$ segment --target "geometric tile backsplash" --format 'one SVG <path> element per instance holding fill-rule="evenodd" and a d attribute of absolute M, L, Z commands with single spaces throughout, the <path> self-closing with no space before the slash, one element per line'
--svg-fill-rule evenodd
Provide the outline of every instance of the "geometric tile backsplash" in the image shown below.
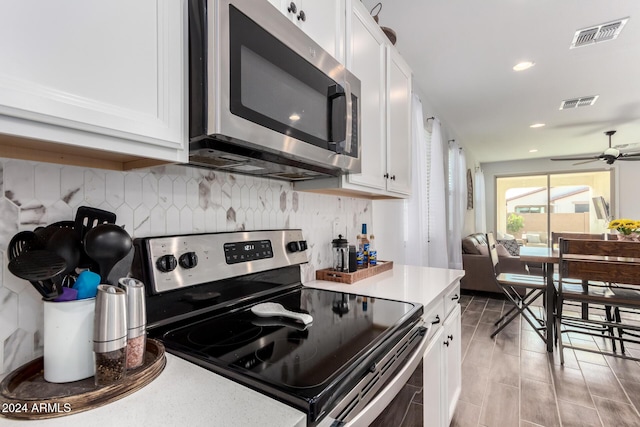
<path fill-rule="evenodd" d="M 29 360 L 41 356 L 43 351 L 43 305 L 39 293 L 27 282 L 12 275 L 7 269 L 8 260 L 6 250 L 11 237 L 19 231 L 29 230 L 58 221 L 73 219 L 78 206 L 89 206 L 116 212 L 118 225 L 122 225 L 132 237 L 171 234 L 288 228 L 301 228 L 309 246 L 309 264 L 305 270 L 305 277 L 313 277 L 315 269 L 328 267 L 331 262 L 330 242 L 334 237 L 334 226 L 351 241 L 359 231 L 361 223 L 371 223 L 373 205 L 369 200 L 294 191 L 290 182 L 232 174 L 204 169 L 173 165 L 133 171 L 122 172 L 0 158 L 0 253 L 4 262 L 0 274 L 0 380 L 13 370 Z"/>

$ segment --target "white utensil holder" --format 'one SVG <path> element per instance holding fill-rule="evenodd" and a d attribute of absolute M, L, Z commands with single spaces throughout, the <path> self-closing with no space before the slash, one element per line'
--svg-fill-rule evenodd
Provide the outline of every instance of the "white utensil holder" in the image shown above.
<path fill-rule="evenodd" d="M 44 301 L 44 379 L 49 382 L 56 383 L 61 383 L 77 381 L 93 376 L 95 372 L 95 368 L 93 348 L 93 329 L 95 306 L 95 297 L 81 300 L 58 302 Z"/>

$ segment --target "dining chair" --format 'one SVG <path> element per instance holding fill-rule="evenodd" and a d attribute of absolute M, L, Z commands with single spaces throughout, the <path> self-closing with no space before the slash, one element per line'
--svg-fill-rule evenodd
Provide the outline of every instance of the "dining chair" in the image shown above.
<path fill-rule="evenodd" d="M 557 246 L 560 238 L 570 239 L 593 240 L 605 240 L 607 236 L 606 233 L 588 233 L 566 232 L 552 232 L 552 237 L 551 242 L 553 247 Z"/>
<path fill-rule="evenodd" d="M 560 238 L 570 239 L 591 240 L 606 240 L 608 236 L 606 233 L 589 233 L 567 232 L 552 232 L 552 247 L 557 248 Z M 589 315 L 590 309 L 600 310 L 604 309 L 606 318 L 611 321 L 614 319 L 614 314 L 610 306 L 604 306 L 604 308 L 600 306 L 590 307 L 588 303 L 581 303 L 581 318 L 586 319 Z M 594 328 L 602 333 L 609 332 L 610 335 L 613 334 L 613 328 Z M 590 286 L 609 286 L 605 283 L 598 283 L 600 284 L 591 283 Z M 577 281 L 584 286 L 588 286 L 587 282 Z M 554 274 L 554 279 L 558 281 L 558 273 Z M 614 352 L 616 349 L 615 340 L 613 346 Z"/>
<path fill-rule="evenodd" d="M 587 348 L 576 346 L 572 343 L 565 343 L 562 337 L 563 333 L 576 333 L 600 337 L 593 328 L 610 328 L 618 327 L 640 333 L 640 326 L 626 322 L 616 323 L 609 316 L 605 319 L 594 317 L 583 319 L 567 316 L 564 310 L 565 303 L 572 301 L 578 303 L 599 304 L 616 308 L 626 307 L 631 308 L 640 308 L 640 299 L 635 291 L 640 290 L 640 244 L 633 242 L 571 239 L 559 238 L 559 279 L 556 285 L 557 298 L 556 329 L 558 336 L 558 347 L 561 358 L 561 364 L 564 364 L 563 348 L 572 348 L 626 358 L 640 360 L 615 351 L 611 352 L 605 348 L 593 347 Z M 612 333 L 607 338 L 614 341 L 640 343 L 637 337 L 625 337 L 620 332 L 617 339 Z M 608 283 L 610 286 L 591 286 L 592 283 Z M 576 281 L 586 282 L 588 286 L 577 285 Z M 579 327 L 585 325 L 591 328 Z"/>
<path fill-rule="evenodd" d="M 512 306 L 499 320 L 495 322 L 496 330 L 491 334 L 491 338 L 493 338 L 518 316 L 522 315 L 524 319 L 528 322 L 536 333 L 546 342 L 546 321 L 554 321 L 551 319 L 544 319 L 534 313 L 531 309 L 531 304 L 537 299 L 542 296 L 544 302 L 544 297 L 546 293 L 547 287 L 544 277 L 524 274 L 500 273 L 499 260 L 496 245 L 496 241 L 493 233 L 487 233 L 487 240 L 489 248 L 489 255 L 493 269 L 496 285 L 505 296 Z"/>

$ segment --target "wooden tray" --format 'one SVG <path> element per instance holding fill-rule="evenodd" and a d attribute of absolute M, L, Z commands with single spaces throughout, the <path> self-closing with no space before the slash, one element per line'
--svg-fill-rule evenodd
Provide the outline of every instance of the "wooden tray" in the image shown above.
<path fill-rule="evenodd" d="M 15 370 L 4 379 L 0 385 L 0 415 L 14 419 L 44 419 L 70 415 L 99 407 L 122 398 L 140 389 L 148 384 L 160 374 L 165 367 L 166 361 L 164 346 L 158 341 L 147 338 L 145 360 L 141 367 L 127 371 L 127 375 L 122 381 L 108 386 L 98 387 L 94 385 L 94 377 L 68 383 L 49 383 L 43 379 L 43 357 L 36 359 Z"/>
<path fill-rule="evenodd" d="M 393 268 L 393 261 L 378 261 L 377 265 L 372 267 L 364 268 L 352 273 L 337 272 L 330 268 L 316 271 L 316 279 L 321 280 L 330 281 L 348 284 L 352 284 L 360 280 L 365 279 L 389 270 Z"/>

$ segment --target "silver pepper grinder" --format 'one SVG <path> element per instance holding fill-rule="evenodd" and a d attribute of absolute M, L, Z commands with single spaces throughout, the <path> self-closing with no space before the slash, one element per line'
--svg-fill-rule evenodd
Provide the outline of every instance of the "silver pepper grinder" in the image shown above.
<path fill-rule="evenodd" d="M 95 386 L 103 386 L 113 384 L 123 379 L 126 374 L 127 346 L 127 325 L 126 294 L 124 290 L 114 286 L 102 284 L 97 287 L 94 326 L 94 348 L 96 368 L 95 373 Z"/>
<path fill-rule="evenodd" d="M 146 317 L 145 294 L 144 284 L 140 281 L 134 278 L 120 278 L 118 282 L 120 287 L 126 291 L 127 297 L 127 323 L 128 327 L 127 334 L 127 369 L 131 369 L 139 367 L 143 364 L 146 344 Z"/>

